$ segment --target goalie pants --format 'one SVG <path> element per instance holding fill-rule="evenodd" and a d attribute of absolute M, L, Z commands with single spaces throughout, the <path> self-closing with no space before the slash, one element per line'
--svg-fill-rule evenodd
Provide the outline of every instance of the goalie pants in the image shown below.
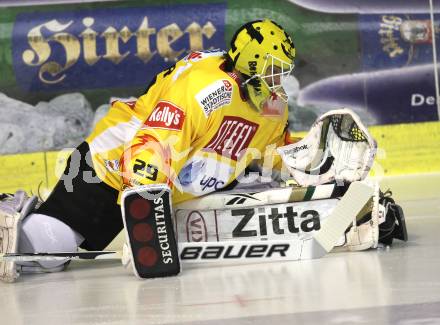
<path fill-rule="evenodd" d="M 123 225 L 120 206 L 117 203 L 118 191 L 103 182 L 93 183 L 84 181 L 89 178 L 83 176 L 91 173 L 93 178 L 97 178 L 96 173 L 93 167 L 88 165 L 86 161 L 91 161 L 89 146 L 86 141 L 77 147 L 81 157 L 78 173 L 71 169 L 79 167 L 72 163 L 72 156 L 69 157 L 64 175 L 75 175 L 72 180 L 72 189 L 65 185 L 64 179 L 59 180 L 54 189 L 48 198 L 35 212 L 58 219 L 83 237 L 84 241 L 81 243 L 80 247 L 87 250 L 103 250 L 118 234 L 123 229 Z"/>

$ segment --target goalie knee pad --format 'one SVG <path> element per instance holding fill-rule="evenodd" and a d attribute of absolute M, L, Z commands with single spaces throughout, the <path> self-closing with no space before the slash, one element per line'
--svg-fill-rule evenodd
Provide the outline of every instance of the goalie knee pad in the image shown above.
<path fill-rule="evenodd" d="M 77 251 L 78 247 L 83 240 L 83 237 L 77 233 L 68 226 L 56 218 L 41 214 L 30 214 L 23 222 L 19 244 L 19 252 L 24 253 L 53 252 L 70 252 Z M 16 263 L 21 266 L 20 271 L 28 273 L 56 272 L 64 269 L 68 259 L 61 261 L 43 261 L 27 263 L 23 262 Z"/>

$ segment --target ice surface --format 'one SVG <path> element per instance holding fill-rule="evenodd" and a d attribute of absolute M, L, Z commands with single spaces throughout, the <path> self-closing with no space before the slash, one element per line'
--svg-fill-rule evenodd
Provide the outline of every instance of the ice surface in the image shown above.
<path fill-rule="evenodd" d="M 0 283 L 0 324 L 114 324 L 252 324 L 256 325 L 273 324 L 440 324 L 440 257 L 438 251 L 440 244 L 440 193 L 438 189 L 427 198 L 415 200 L 415 196 L 398 195 L 406 200 L 396 200 L 403 205 L 406 214 L 409 237 L 408 243 L 397 242 L 389 249 L 356 252 L 332 253 L 321 259 L 307 261 L 227 266 L 185 267 L 180 276 L 163 279 L 139 280 L 125 270 L 118 261 L 73 261 L 66 272 L 23 276 L 14 284 Z M 392 186 L 394 193 L 406 192 L 406 178 L 400 187 Z"/>

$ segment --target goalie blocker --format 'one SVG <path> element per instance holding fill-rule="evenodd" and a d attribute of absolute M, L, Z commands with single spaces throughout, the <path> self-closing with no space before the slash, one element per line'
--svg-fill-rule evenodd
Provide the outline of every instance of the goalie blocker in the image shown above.
<path fill-rule="evenodd" d="M 180 271 L 180 265 L 177 246 L 172 223 L 170 191 L 169 187 L 164 184 L 162 185 L 147 185 L 124 191 L 121 204 L 126 240 L 130 247 L 129 253 L 131 258 L 134 274 L 139 278 L 151 278 L 177 275 Z"/>

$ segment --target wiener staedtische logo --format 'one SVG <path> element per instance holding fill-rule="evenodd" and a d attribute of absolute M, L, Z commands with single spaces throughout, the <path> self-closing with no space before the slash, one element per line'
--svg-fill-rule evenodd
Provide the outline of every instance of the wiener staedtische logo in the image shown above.
<path fill-rule="evenodd" d="M 214 111 L 222 107 L 230 104 L 232 100 L 233 88 L 232 84 L 229 80 L 223 79 L 214 82 L 202 90 L 195 96 L 197 101 L 202 109 L 206 117 L 207 117 Z"/>
<path fill-rule="evenodd" d="M 226 4 L 210 4 L 161 6 L 148 6 L 132 8 L 117 8 L 82 10 L 65 12 L 55 12 L 24 13 L 18 14 L 13 28 L 12 55 L 17 82 L 25 91 L 39 91 L 117 87 L 146 86 L 155 75 L 192 51 L 224 47 L 224 31 Z"/>

